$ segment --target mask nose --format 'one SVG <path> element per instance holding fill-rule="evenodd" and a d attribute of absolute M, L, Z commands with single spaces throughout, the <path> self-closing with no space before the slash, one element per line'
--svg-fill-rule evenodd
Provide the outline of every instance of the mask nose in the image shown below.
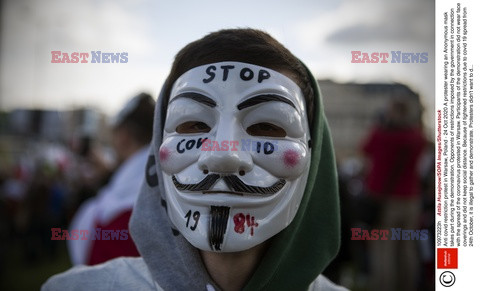
<path fill-rule="evenodd" d="M 253 166 L 252 158 L 250 154 L 246 151 L 242 151 L 240 147 L 236 146 L 236 150 L 229 146 L 228 150 L 214 150 L 206 151 L 202 151 L 198 163 L 199 167 L 205 174 L 209 173 L 230 174 L 235 174 L 243 176 L 246 173 L 252 170 Z"/>

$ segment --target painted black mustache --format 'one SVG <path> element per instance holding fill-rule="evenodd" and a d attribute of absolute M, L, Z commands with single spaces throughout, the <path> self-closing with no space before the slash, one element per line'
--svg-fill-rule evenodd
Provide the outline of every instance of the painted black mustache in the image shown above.
<path fill-rule="evenodd" d="M 216 174 L 209 174 L 202 180 L 198 183 L 194 184 L 183 184 L 178 181 L 174 175 L 172 176 L 172 180 L 175 186 L 178 190 L 197 191 L 204 191 L 209 190 L 220 177 L 220 175 Z"/>
<path fill-rule="evenodd" d="M 236 176 L 234 175 L 229 175 L 225 176 L 222 176 L 223 179 L 229 188 L 237 192 L 243 193 L 256 194 L 273 194 L 279 191 L 286 183 L 286 179 L 280 179 L 275 183 L 272 186 L 266 187 L 247 185 Z M 209 174 L 202 180 L 198 183 L 194 184 L 183 184 L 178 181 L 175 176 L 172 176 L 173 183 L 178 190 L 185 191 L 183 190 L 192 191 L 208 191 L 215 183 L 221 176 L 219 174 Z"/>

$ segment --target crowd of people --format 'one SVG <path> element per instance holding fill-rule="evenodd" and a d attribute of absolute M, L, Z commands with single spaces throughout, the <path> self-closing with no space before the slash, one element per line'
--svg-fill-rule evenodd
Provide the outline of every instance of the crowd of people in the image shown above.
<path fill-rule="evenodd" d="M 2 269 L 6 268 L 6 257 L 13 248 L 20 248 L 21 257 L 17 258 L 23 264 L 34 264 L 39 262 L 53 260 L 63 249 L 61 244 L 68 244 L 69 258 L 72 264 L 93 264 L 102 262 L 122 254 L 139 255 L 131 239 L 112 241 L 106 247 L 103 240 L 71 240 L 63 234 L 63 230 L 89 230 L 93 234 L 97 228 L 128 230 L 128 220 L 138 193 L 137 189 L 140 185 L 143 177 L 142 173 L 146 162 L 146 147 L 150 143 L 153 123 L 154 100 L 149 94 L 141 93 L 131 99 L 115 117 L 109 121 L 111 143 L 105 146 L 90 136 L 78 136 L 68 140 L 54 142 L 38 138 L 28 140 L 24 145 L 26 149 L 16 161 L 12 162 L 10 168 L 3 168 L 0 182 L 1 232 L 2 239 L 0 275 Z M 53 230 L 59 228 L 59 237 Z"/>

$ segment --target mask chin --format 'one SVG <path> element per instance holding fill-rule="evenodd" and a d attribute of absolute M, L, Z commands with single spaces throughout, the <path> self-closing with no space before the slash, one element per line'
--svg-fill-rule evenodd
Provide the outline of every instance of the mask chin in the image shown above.
<path fill-rule="evenodd" d="M 173 224 L 194 247 L 207 251 L 222 252 L 236 252 L 249 249 L 269 239 L 289 225 L 294 218 L 301 202 L 308 175 L 304 175 L 293 181 L 286 181 L 286 185 L 276 193 L 266 196 L 246 196 L 248 195 L 218 193 L 214 194 L 202 194 L 201 192 L 189 193 L 182 191 L 178 191 L 172 181 L 172 176 L 163 174 L 166 188 L 172 190 L 167 192 L 168 214 Z"/>

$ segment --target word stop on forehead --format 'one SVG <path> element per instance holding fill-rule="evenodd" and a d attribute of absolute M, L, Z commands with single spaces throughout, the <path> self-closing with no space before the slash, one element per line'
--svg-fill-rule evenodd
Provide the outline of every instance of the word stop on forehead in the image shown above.
<path fill-rule="evenodd" d="M 241 80 L 248 81 L 252 80 L 256 76 L 253 70 L 247 67 L 243 67 L 239 72 Z M 217 66 L 213 65 L 207 67 L 205 72 L 210 77 L 202 79 L 204 83 L 209 83 L 215 79 L 216 75 Z M 264 69 L 260 69 L 257 74 L 257 82 L 260 83 L 264 80 L 270 78 L 270 73 Z M 222 81 L 226 81 L 228 79 L 230 70 L 236 67 L 233 65 L 224 65 L 219 67 L 223 70 Z"/>

